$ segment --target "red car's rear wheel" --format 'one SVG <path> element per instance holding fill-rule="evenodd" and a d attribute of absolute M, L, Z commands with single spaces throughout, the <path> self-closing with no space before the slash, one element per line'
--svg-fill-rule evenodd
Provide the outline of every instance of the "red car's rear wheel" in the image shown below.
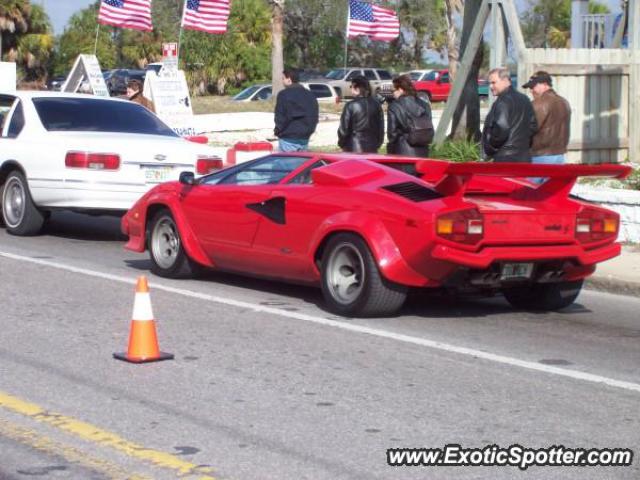
<path fill-rule="evenodd" d="M 583 279 L 578 281 L 562 282 L 556 283 L 536 284 L 524 287 L 505 288 L 503 291 L 504 296 L 511 305 L 517 308 L 538 311 L 548 311 L 559 310 L 573 304 L 580 293 L 583 283 Z"/>
<path fill-rule="evenodd" d="M 381 316 L 392 315 L 400 309 L 406 298 L 408 288 L 388 281 L 381 276 L 373 256 L 364 240 L 355 234 L 343 233 L 333 236 L 326 247 L 322 262 L 322 289 L 325 300 L 331 310 L 341 315 L 350 316 Z"/>

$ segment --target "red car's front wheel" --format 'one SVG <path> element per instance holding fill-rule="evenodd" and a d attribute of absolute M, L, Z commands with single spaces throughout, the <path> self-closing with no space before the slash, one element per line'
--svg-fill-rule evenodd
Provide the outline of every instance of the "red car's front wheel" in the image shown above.
<path fill-rule="evenodd" d="M 322 277 L 322 289 L 325 300 L 331 310 L 341 315 L 350 316 L 385 316 L 394 314 L 398 311 L 406 300 L 407 288 L 388 281 L 381 276 L 373 256 L 364 240 L 355 234 L 341 233 L 331 238 L 326 246 L 321 265 Z"/>
<path fill-rule="evenodd" d="M 164 277 L 171 278 L 183 278 L 193 276 L 196 272 L 196 265 L 187 255 L 182 244 L 178 228 L 172 215 L 168 210 L 161 210 L 155 214 L 150 223 L 148 245 L 152 265 L 151 269 L 154 274 Z"/>

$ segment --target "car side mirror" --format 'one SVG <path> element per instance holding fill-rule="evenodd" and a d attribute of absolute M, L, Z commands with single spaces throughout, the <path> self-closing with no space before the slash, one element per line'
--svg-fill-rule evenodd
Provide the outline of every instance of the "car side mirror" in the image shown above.
<path fill-rule="evenodd" d="M 194 185 L 195 183 L 195 176 L 193 172 L 189 172 L 185 171 L 180 173 L 179 177 L 179 181 L 181 184 L 188 185 Z"/>

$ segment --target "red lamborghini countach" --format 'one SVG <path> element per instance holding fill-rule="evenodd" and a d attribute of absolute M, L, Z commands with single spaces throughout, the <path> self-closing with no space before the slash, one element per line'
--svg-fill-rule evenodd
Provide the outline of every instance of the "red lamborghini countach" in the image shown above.
<path fill-rule="evenodd" d="M 626 177 L 630 168 L 617 165 L 553 165 L 465 163 L 376 155 L 303 153 L 273 154 L 198 178 L 184 171 L 179 181 L 160 184 L 144 195 L 122 219 L 122 230 L 129 238 L 126 248 L 138 252 L 149 250 L 153 273 L 165 277 L 186 277 L 203 267 L 293 282 L 320 285 L 328 310 L 347 316 L 382 316 L 395 314 L 403 304 L 409 288 L 449 288 L 502 293 L 515 308 L 557 310 L 574 303 L 585 278 L 594 272 L 597 263 L 619 255 L 618 214 L 568 195 L 578 176 Z M 541 185 L 528 181 L 527 177 L 545 177 Z"/>

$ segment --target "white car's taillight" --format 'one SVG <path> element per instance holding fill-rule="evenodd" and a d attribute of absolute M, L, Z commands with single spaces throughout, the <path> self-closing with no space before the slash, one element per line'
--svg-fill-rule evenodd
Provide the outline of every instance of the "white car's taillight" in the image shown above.
<path fill-rule="evenodd" d="M 199 157 L 196 164 L 196 173 L 200 175 L 206 175 L 222 168 L 223 166 L 223 162 L 221 158 L 217 157 Z"/>
<path fill-rule="evenodd" d="M 99 170 L 117 170 L 120 166 L 120 159 L 119 155 L 111 153 L 95 153 L 87 152 L 69 151 L 65 157 L 65 166 L 69 168 L 94 169 Z"/>

